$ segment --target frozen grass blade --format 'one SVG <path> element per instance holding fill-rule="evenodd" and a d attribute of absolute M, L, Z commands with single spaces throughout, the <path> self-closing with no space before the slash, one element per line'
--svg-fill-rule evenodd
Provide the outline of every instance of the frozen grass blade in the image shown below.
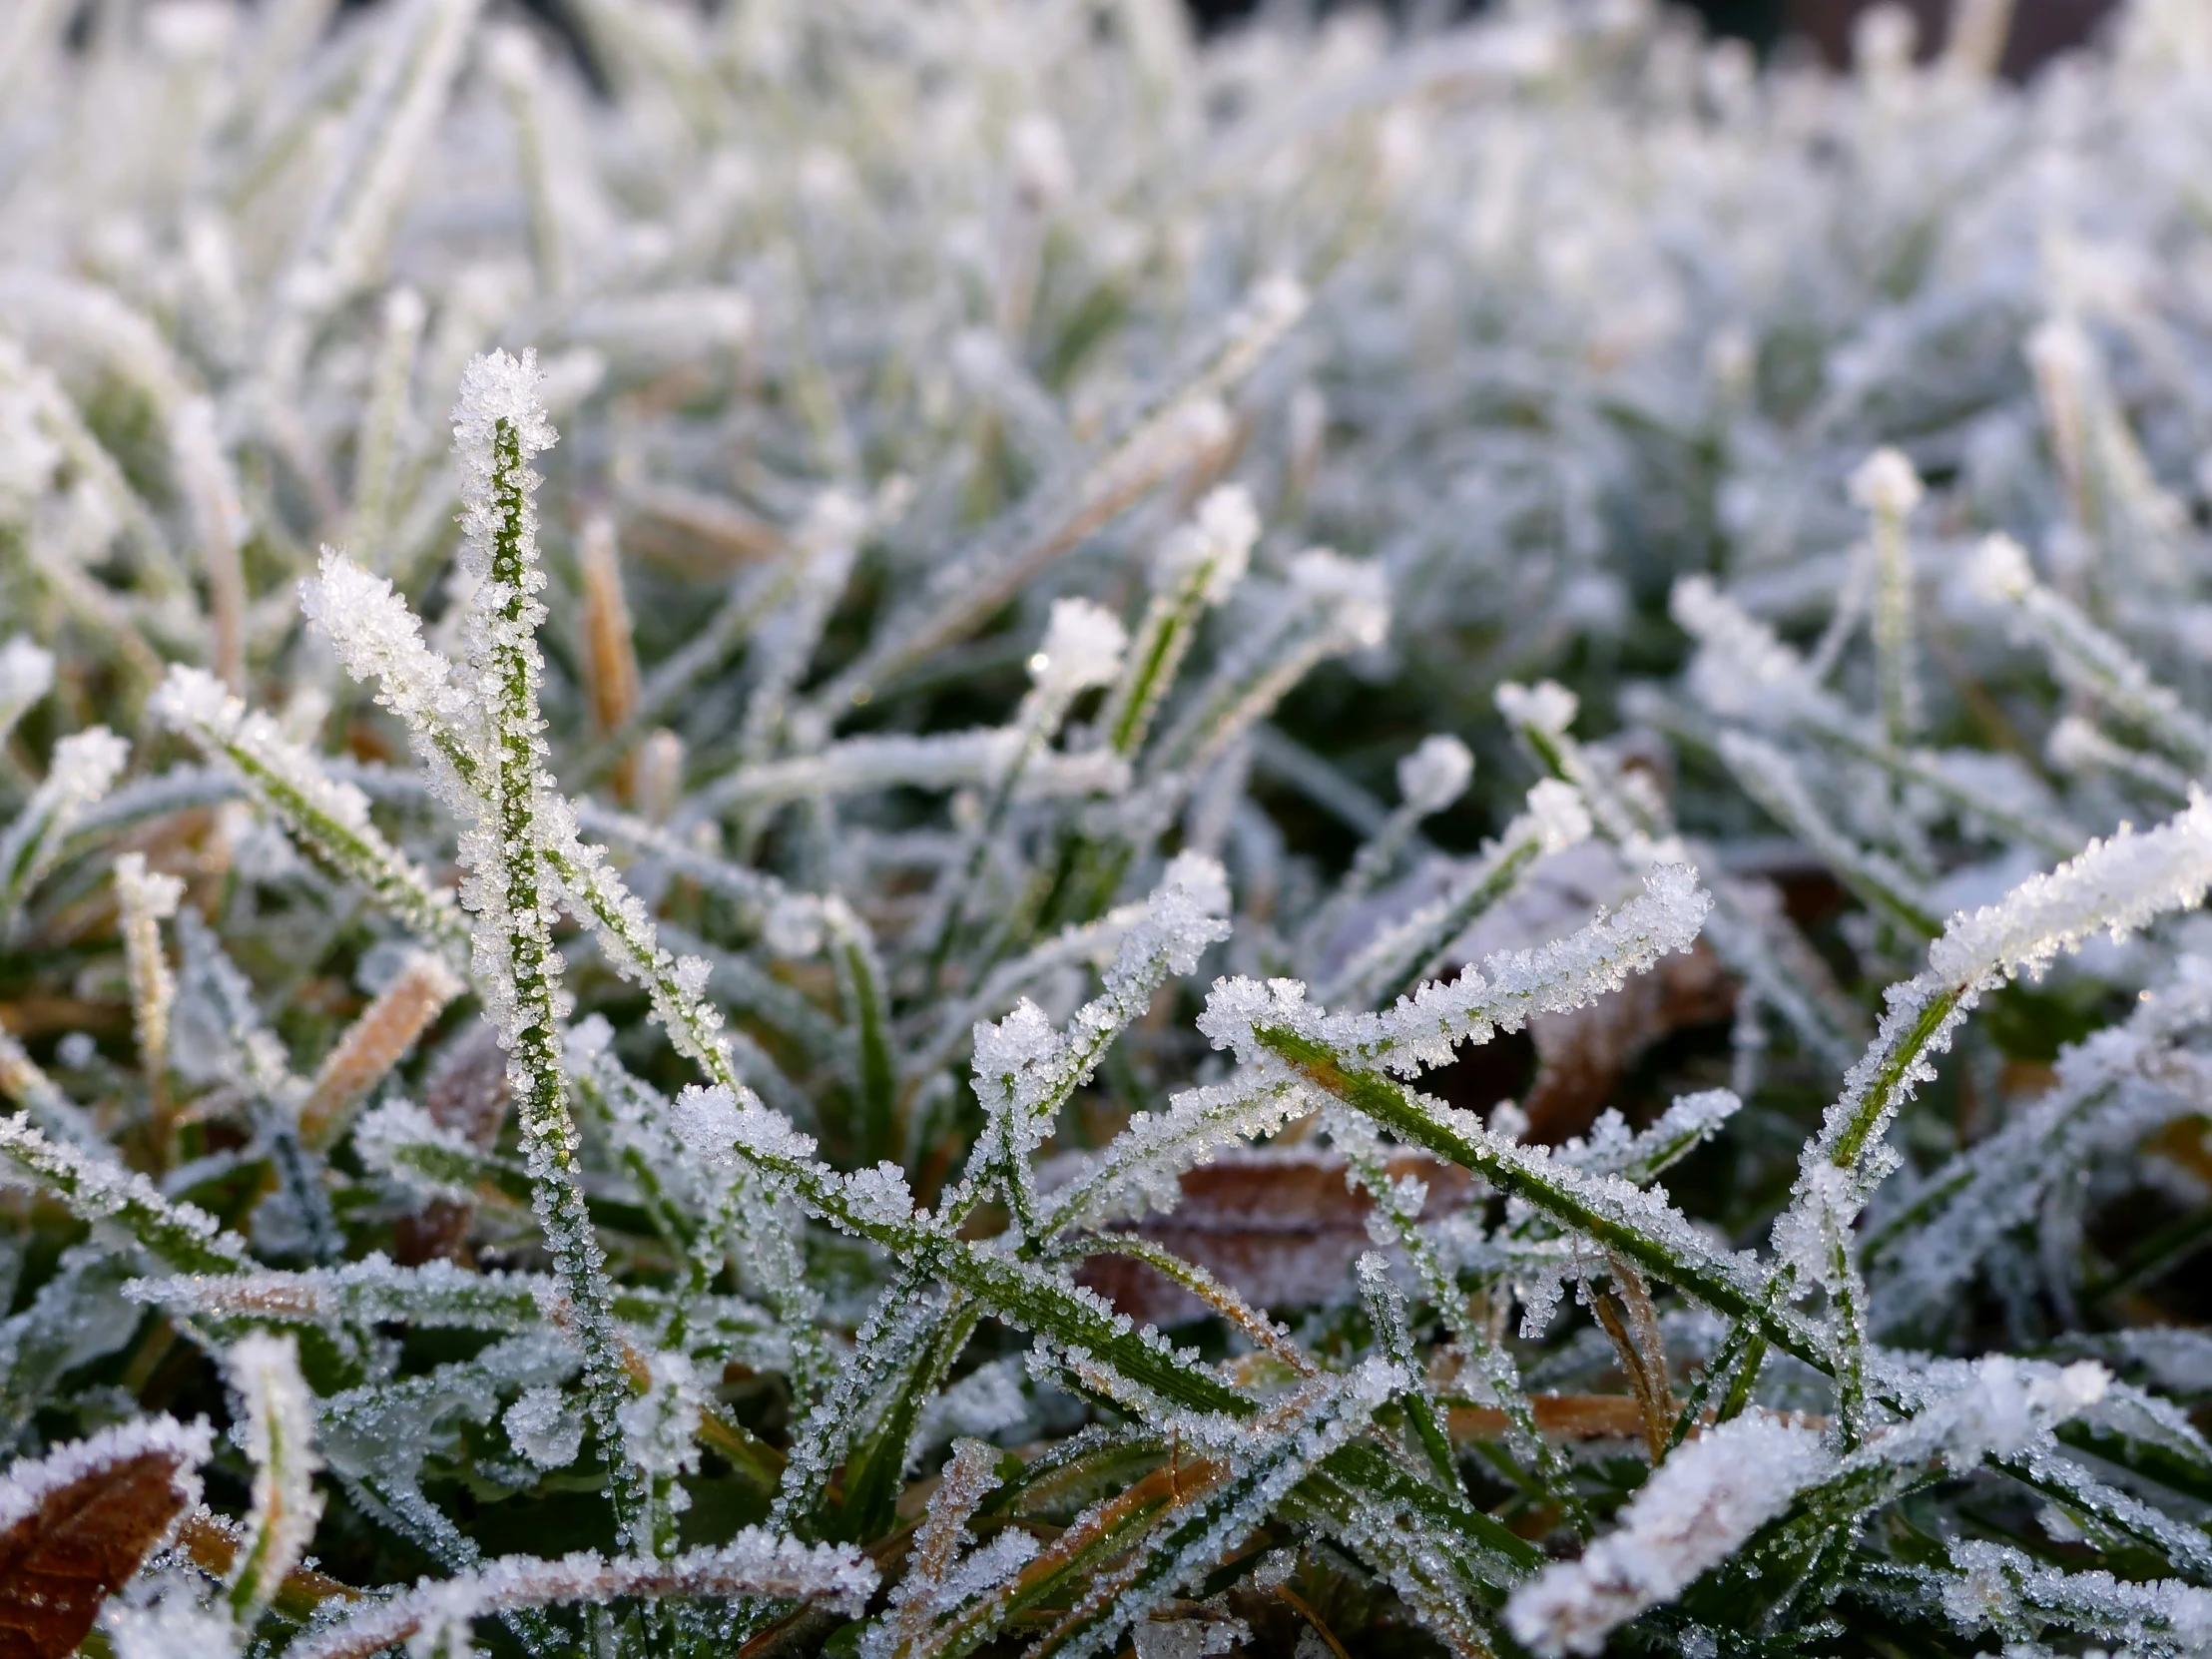
<path fill-rule="evenodd" d="M 175 669 L 156 700 L 155 713 L 167 725 L 191 738 L 213 760 L 231 769 L 251 794 L 277 816 L 308 850 L 338 878 L 357 883 L 431 942 L 455 948 L 465 936 L 465 924 L 448 893 L 436 888 L 374 828 L 367 799 L 354 786 L 330 777 L 312 754 L 285 739 L 268 716 L 250 711 L 210 676 L 190 669 Z"/>
<path fill-rule="evenodd" d="M 111 1224 L 161 1265 L 183 1272 L 221 1276 L 245 1271 L 254 1265 L 244 1241 L 223 1229 L 214 1217 L 192 1205 L 166 1200 L 149 1180 L 101 1156 L 57 1145 L 21 1117 L 0 1118 L 0 1172 L 11 1184 L 29 1185 L 49 1194 L 86 1222 Z"/>
<path fill-rule="evenodd" d="M 2164 749 L 2196 779 L 2212 767 L 2212 727 L 2184 707 L 2174 692 L 2158 683 L 2135 655 L 2058 593 L 2036 580 L 2023 549 L 2000 535 L 1982 542 L 1970 572 L 1977 590 L 1992 603 L 2003 607 L 2021 633 L 2039 645 L 2062 683 L 2103 704 Z"/>
<path fill-rule="evenodd" d="M 419 1641 L 426 1650 L 452 1651 L 474 1620 L 500 1612 L 576 1603 L 603 1604 L 614 1597 L 752 1596 L 819 1599 L 855 1613 L 877 1581 L 874 1569 L 854 1552 L 828 1545 L 805 1546 L 749 1528 L 726 1545 L 687 1552 L 668 1559 L 604 1558 L 586 1551 L 548 1561 L 524 1556 L 503 1557 L 472 1573 L 430 1583 L 309 1634 L 292 1645 L 302 1659 L 362 1659 L 400 1643 Z"/>
<path fill-rule="evenodd" d="M 461 995 L 466 985 L 438 955 L 417 951 L 345 1032 L 324 1061 L 297 1113 L 300 1139 L 311 1150 L 324 1151 L 341 1137 L 349 1116 L 455 997 Z"/>
<path fill-rule="evenodd" d="M 170 1133 L 169 1054 L 170 1022 L 177 986 L 162 943 L 160 923 L 176 915 L 186 884 L 177 876 L 150 872 L 143 853 L 123 853 L 115 861 L 115 877 L 131 987 L 134 1032 L 156 1124 L 157 1144 L 166 1157 Z"/>
<path fill-rule="evenodd" d="M 463 835 L 464 901 L 474 912 L 475 978 L 506 1051 L 536 1209 L 585 1354 L 586 1393 L 596 1439 L 609 1465 L 610 1494 L 619 1527 L 649 1549 L 651 1534 L 639 1533 L 649 1496 L 645 1474 L 628 1453 L 621 1423 L 632 1392 L 613 1324 L 604 1261 L 576 1174 L 577 1136 L 567 1103 L 557 1003 L 562 963 L 549 924 L 561 887 L 545 842 L 562 838 L 566 814 L 542 772 L 538 689 L 543 670 L 533 635 L 542 616 L 531 462 L 555 437 L 536 398 L 536 360 L 496 352 L 472 363 L 454 416 L 455 443 L 464 471 L 465 572 L 478 584 L 467 620 L 471 666 L 488 698 L 483 742 L 469 785 L 479 791 L 476 817 Z M 549 837 L 540 818 L 561 815 Z"/>
<path fill-rule="evenodd" d="M 67 835 L 84 813 L 112 789 L 128 760 L 128 745 L 102 726 L 65 738 L 57 747 L 46 777 L 0 836 L 0 929 L 11 933 L 21 926 L 23 907 L 31 891 L 60 858 Z"/>
<path fill-rule="evenodd" d="M 233 1562 L 230 1575 L 230 1606 L 241 1625 L 250 1630 L 306 1550 L 322 1510 L 322 1500 L 311 1481 L 320 1464 L 311 1447 L 313 1404 L 300 1372 L 292 1339 L 252 1336 L 235 1345 L 228 1358 L 231 1384 L 243 1409 L 244 1448 L 254 1469 L 254 1492 L 245 1545 Z"/>

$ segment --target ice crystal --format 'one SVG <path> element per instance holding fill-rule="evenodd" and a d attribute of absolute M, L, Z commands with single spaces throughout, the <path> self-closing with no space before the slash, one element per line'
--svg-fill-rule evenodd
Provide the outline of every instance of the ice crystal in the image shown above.
<path fill-rule="evenodd" d="M 1249 493 L 1239 485 L 1224 485 L 1210 492 L 1202 501 L 1191 523 L 1170 534 L 1162 543 L 1154 564 L 1154 582 L 1164 589 L 1195 580 L 1201 584 L 1207 603 L 1220 604 L 1241 580 L 1262 525 Z"/>
<path fill-rule="evenodd" d="M 1062 696 L 1112 682 L 1127 644 L 1127 633 L 1116 616 L 1085 600 L 1065 600 L 1054 603 L 1042 645 L 1029 666 L 1040 688 Z"/>
<path fill-rule="evenodd" d="M 696 1436 L 701 1399 L 699 1384 L 691 1363 L 682 1353 L 664 1352 L 655 1353 L 648 1363 L 650 1379 L 646 1389 L 622 1407 L 619 1418 L 630 1453 L 640 1467 L 656 1475 L 696 1469 L 699 1458 Z"/>
<path fill-rule="evenodd" d="M 174 1579 L 149 1585 L 155 1593 L 134 1602 L 113 1601 L 103 1614 L 102 1629 L 123 1659 L 183 1659 L 190 1655 L 225 1655 L 237 1650 L 237 1624 L 224 1612 L 203 1606 L 192 1584 Z"/>
<path fill-rule="evenodd" d="M 887 1618 L 872 1629 L 861 1651 L 866 1659 L 913 1652 L 930 1633 L 934 1615 L 975 1593 L 989 1589 L 1013 1564 L 994 1560 L 983 1574 L 971 1570 L 977 1558 L 971 1550 L 965 1562 L 955 1558 L 973 1543 L 966 1526 L 982 1499 L 998 1485 L 996 1451 L 985 1442 L 969 1439 L 955 1444 L 914 1540 L 914 1565 L 892 1592 Z"/>
<path fill-rule="evenodd" d="M 1911 1422 L 1890 1432 L 1879 1445 L 1881 1455 L 1892 1461 L 1936 1455 L 1959 1470 L 1970 1466 L 1984 1456 L 2014 1456 L 2103 1398 L 2111 1378 L 2101 1365 L 2085 1361 L 2059 1368 L 2022 1363 L 2007 1355 L 1990 1355 L 1970 1365 L 1946 1391 L 1937 1384 Z"/>
<path fill-rule="evenodd" d="M 584 1426 L 581 1414 L 567 1404 L 559 1388 L 542 1385 L 526 1389 L 503 1414 L 502 1422 L 512 1443 L 534 1466 L 547 1469 L 566 1467 L 574 1462 L 581 1448 Z"/>
<path fill-rule="evenodd" d="M 347 669 L 356 679 L 376 685 L 378 701 L 397 712 L 421 746 L 435 750 L 435 734 L 447 731 L 470 732 L 476 718 L 473 701 L 454 683 L 453 669 L 422 642 L 420 624 L 387 579 L 373 575 L 330 548 L 323 549 L 318 577 L 301 582 L 301 610 L 305 618 L 327 636 Z"/>
<path fill-rule="evenodd" d="M 1610 1632 L 1647 1607 L 1673 1599 L 1699 1574 L 1725 1560 L 1759 1525 L 1780 1511 L 1797 1491 L 1825 1475 L 1834 1464 L 1817 1431 L 1775 1417 L 1753 1415 L 1714 1427 L 1670 1456 L 1622 1511 L 1618 1527 L 1589 1546 L 1577 1561 L 1549 1566 L 1511 1598 L 1505 1618 L 1515 1637 L 1540 1654 L 1596 1654 L 1605 1650 Z"/>

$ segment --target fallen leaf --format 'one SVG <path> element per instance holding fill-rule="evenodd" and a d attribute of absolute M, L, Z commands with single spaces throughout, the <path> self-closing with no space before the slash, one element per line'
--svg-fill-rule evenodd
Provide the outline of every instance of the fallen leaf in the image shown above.
<path fill-rule="evenodd" d="M 1239 1151 L 1181 1176 L 1182 1201 L 1171 1214 L 1150 1218 L 1135 1228 L 1146 1240 L 1207 1269 L 1259 1308 L 1324 1305 L 1349 1294 L 1351 1265 L 1374 1244 L 1366 1230 L 1370 1199 L 1348 1185 L 1345 1161 L 1334 1153 L 1296 1146 Z M 1207 1317 L 1205 1304 L 1148 1266 L 1121 1256 L 1097 1256 L 1087 1260 L 1077 1278 L 1135 1320 L 1164 1326 Z M 1394 1177 L 1416 1176 L 1428 1185 L 1425 1215 L 1440 1215 L 1467 1202 L 1473 1187 L 1468 1172 L 1422 1153 L 1401 1150 L 1387 1164 Z"/>
<path fill-rule="evenodd" d="M 76 1650 L 90 1631 L 106 1598 L 129 1579 L 185 1512 L 199 1502 L 198 1464 L 206 1455 L 209 1436 L 204 1426 L 189 1428 L 160 1417 L 122 1425 L 38 1459 L 23 1459 L 0 1479 L 0 1659 L 62 1659 Z"/>
<path fill-rule="evenodd" d="M 1718 958 L 1701 940 L 1690 952 L 1663 957 L 1650 972 L 1630 977 L 1619 990 L 1572 1012 L 1538 1016 L 1527 1026 L 1537 1057 L 1537 1072 L 1522 1104 L 1529 1124 L 1527 1140 L 1553 1146 L 1586 1132 L 1612 1096 L 1623 1075 L 1641 1054 L 1675 1030 L 1728 1018 L 1734 1009 L 1737 987 Z"/>
<path fill-rule="evenodd" d="M 1526 1034 L 1535 1055 L 1535 1072 L 1520 1103 L 1529 1120 L 1527 1141 L 1556 1145 L 1588 1130 L 1627 1070 L 1649 1047 L 1677 1029 L 1727 1018 L 1734 1010 L 1736 987 L 1721 962 L 1702 941 L 1690 953 L 1665 956 L 1651 972 L 1630 977 L 1621 988 L 1572 1013 L 1545 1015 L 1529 1021 Z M 1515 890 L 1476 919 L 1446 950 L 1447 974 L 1501 952 L 1539 945 L 1585 925 L 1600 908 L 1618 905 L 1635 891 L 1639 880 L 1610 845 L 1592 838 L 1540 859 Z M 1381 894 L 1354 916 L 1328 949 L 1324 964 L 1348 960 L 1371 939 L 1443 891 L 1456 865 L 1438 859 Z M 1422 1085 L 1464 1107 L 1484 1114 L 1501 1096 L 1495 1090 L 1516 1067 L 1510 1034 L 1468 1047 Z"/>

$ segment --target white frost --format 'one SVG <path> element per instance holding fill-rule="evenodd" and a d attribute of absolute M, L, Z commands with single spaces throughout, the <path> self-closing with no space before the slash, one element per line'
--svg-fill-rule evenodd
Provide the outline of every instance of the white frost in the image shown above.
<path fill-rule="evenodd" d="M 1728 1558 L 1760 1525 L 1780 1512 L 1797 1491 L 1830 1473 L 1835 1464 L 1818 1431 L 1766 1414 L 1751 1414 L 1708 1430 L 1671 1453 L 1621 1513 L 1617 1529 L 1592 1542 L 1576 1561 L 1553 1564 L 1511 1595 L 1505 1620 L 1514 1637 L 1542 1656 L 1601 1654 L 1611 1631 L 1651 1606 L 1675 1599 L 1697 1576 Z"/>

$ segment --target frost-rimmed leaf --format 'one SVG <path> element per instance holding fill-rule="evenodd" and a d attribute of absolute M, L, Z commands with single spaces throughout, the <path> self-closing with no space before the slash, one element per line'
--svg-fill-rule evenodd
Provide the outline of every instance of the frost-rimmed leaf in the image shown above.
<path fill-rule="evenodd" d="M 89 1632 L 106 1597 L 122 1585 L 200 1499 L 199 1469 L 212 1452 L 212 1435 L 204 1421 L 187 1425 L 165 1416 L 129 1420 L 38 1457 L 20 1460 L 0 1473 L 0 1622 L 34 1659 L 64 1659 Z"/>

